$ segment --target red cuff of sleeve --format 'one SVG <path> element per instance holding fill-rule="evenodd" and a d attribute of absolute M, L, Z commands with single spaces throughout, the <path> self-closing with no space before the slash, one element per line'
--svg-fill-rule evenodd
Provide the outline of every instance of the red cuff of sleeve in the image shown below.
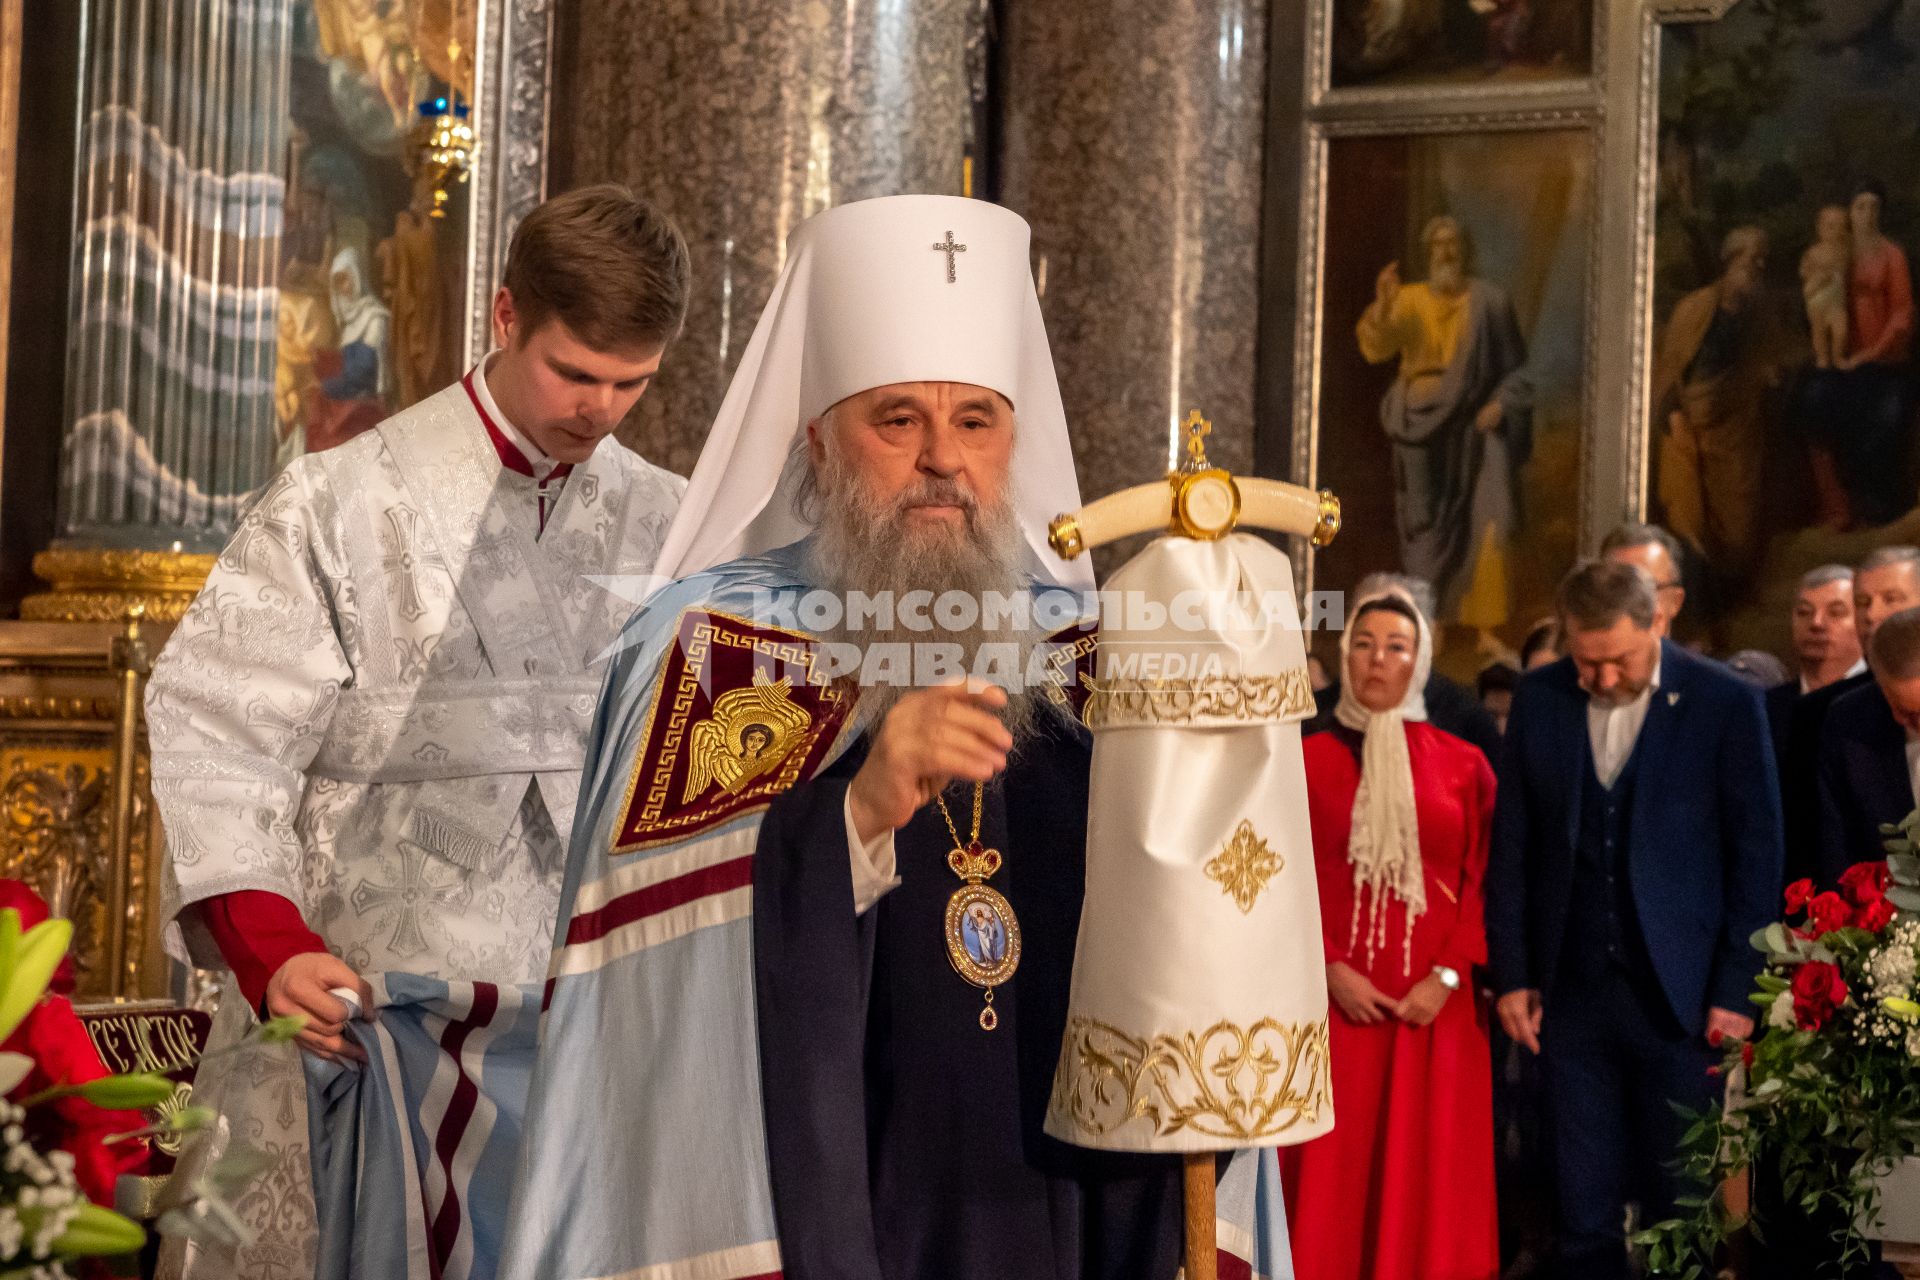
<path fill-rule="evenodd" d="M 201 917 L 250 1006 L 260 1012 L 269 981 L 285 962 L 297 955 L 328 951 L 324 942 L 308 928 L 297 907 L 288 899 L 276 893 L 255 890 L 218 895 L 200 902 Z"/>

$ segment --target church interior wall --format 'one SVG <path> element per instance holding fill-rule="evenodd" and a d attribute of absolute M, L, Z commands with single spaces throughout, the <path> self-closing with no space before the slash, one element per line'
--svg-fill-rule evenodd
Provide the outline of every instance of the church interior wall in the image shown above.
<path fill-rule="evenodd" d="M 1395 469 L 1379 419 L 1398 366 L 1361 357 L 1354 330 L 1387 261 L 1412 285 L 1426 279 L 1424 232 L 1443 213 L 1463 223 L 1481 273 L 1513 300 L 1533 382 L 1531 440 L 1513 469 L 1517 516 L 1447 599 L 1445 670 L 1468 675 L 1542 614 L 1557 569 L 1629 515 L 1682 522 L 1658 347 L 1688 297 L 1716 285 L 1723 239 L 1747 224 L 1769 237 L 1764 296 L 1788 338 L 1745 392 L 1767 414 L 1759 488 L 1714 476 L 1700 487 L 1758 517 L 1742 562 L 1700 530 L 1690 638 L 1784 649 L 1780 587 L 1805 567 L 1920 533 L 1912 469 L 1914 374 L 1910 356 L 1870 371 L 1892 425 L 1883 449 L 1847 462 L 1899 478 L 1892 510 L 1828 522 L 1803 493 L 1807 370 L 1812 360 L 1799 273 L 1822 206 L 1862 178 L 1885 188 L 1878 227 L 1897 246 L 1920 235 L 1920 189 L 1909 159 L 1920 133 L 1919 16 L 1876 27 L 1872 1 L 1525 0 L 1528 24 L 1505 24 L 1514 6 L 1215 0 L 923 0 L 831 6 L 758 0 L 726 10 L 625 0 L 475 1 L 451 31 L 445 6 L 399 3 L 378 15 L 338 0 L 258 0 L 288 47 L 287 163 L 265 183 L 278 326 L 299 308 L 324 323 L 313 277 L 353 249 L 362 275 L 361 331 L 379 334 L 380 390 L 340 412 L 346 428 L 368 425 L 478 354 L 486 333 L 476 321 L 515 218 L 543 193 L 608 178 L 629 183 L 679 217 L 693 243 L 697 290 L 685 335 L 621 438 L 675 471 L 689 470 L 798 222 L 829 204 L 906 189 L 998 199 L 1030 220 L 1039 286 L 1087 497 L 1159 475 L 1173 429 L 1197 408 L 1214 423 L 1208 451 L 1223 465 L 1339 490 L 1350 532 L 1325 556 L 1294 546 L 1302 586 L 1338 588 L 1401 557 Z M 49 595 L 32 564 L 55 543 L 74 388 L 67 383 L 81 214 L 76 153 L 86 109 L 79 4 L 25 6 L 0 511 L 0 615 Z M 415 93 L 471 98 L 479 148 L 434 221 L 402 128 Z M 191 598 L 193 563 L 165 561 L 181 532 L 155 522 L 128 528 L 121 550 L 162 558 L 163 584 L 77 590 L 98 623 L 136 596 L 161 614 Z M 338 357 L 318 322 L 304 382 L 294 344 L 270 345 L 277 425 Z M 214 511 L 193 534 L 216 546 L 246 479 L 229 467 Z M 200 404 L 154 429 L 218 441 L 228 422 Z M 1726 67 L 1763 50 L 1769 75 L 1728 97 Z"/>

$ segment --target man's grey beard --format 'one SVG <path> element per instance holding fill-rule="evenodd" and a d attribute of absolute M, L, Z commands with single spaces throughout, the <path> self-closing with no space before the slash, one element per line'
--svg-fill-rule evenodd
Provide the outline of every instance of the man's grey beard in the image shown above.
<path fill-rule="evenodd" d="M 1463 263 L 1456 261 L 1441 261 L 1430 264 L 1428 284 L 1431 289 L 1444 294 L 1457 294 L 1465 288 L 1467 281 Z"/>
<path fill-rule="evenodd" d="M 924 628 L 905 627 L 897 605 L 911 591 L 927 591 L 937 600 L 945 591 L 963 592 L 983 604 L 991 593 L 1012 599 L 1029 591 L 1025 545 L 1016 518 L 1004 492 L 985 499 L 956 480 L 925 476 L 892 499 L 874 495 L 844 463 L 830 442 L 808 498 L 819 514 L 810 552 L 812 584 L 838 594 L 844 604 L 852 591 L 875 597 L 887 592 L 896 605 L 891 617 L 853 619 L 843 608 L 840 622 L 820 638 L 862 649 L 889 643 L 910 656 L 920 644 L 957 647 L 962 668 L 972 674 L 983 645 L 1010 646 L 1018 661 L 1013 669 L 1023 675 L 1039 637 L 1032 628 L 1007 627 L 1004 616 L 988 619 L 983 607 L 973 627 L 955 631 L 941 626 L 933 610 L 926 611 Z M 911 684 L 862 684 L 857 714 L 872 727 L 912 688 Z M 1023 685 L 1007 690 L 1010 704 L 999 713 L 1018 743 L 1033 727 L 1038 708 L 1034 692 Z M 962 524 L 910 522 L 908 510 L 919 505 L 953 505 L 962 509 Z"/>

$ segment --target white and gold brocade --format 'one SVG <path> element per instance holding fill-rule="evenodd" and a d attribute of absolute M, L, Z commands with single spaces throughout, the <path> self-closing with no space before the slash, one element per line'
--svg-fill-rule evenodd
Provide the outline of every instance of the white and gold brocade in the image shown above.
<path fill-rule="evenodd" d="M 168 950 L 200 967 L 225 967 L 192 905 L 235 890 L 266 890 L 290 899 L 335 952 L 356 968 L 517 984 L 544 978 L 602 655 L 633 608 L 592 577 L 649 574 L 685 483 L 609 440 L 572 472 L 542 534 L 535 481 L 502 467 L 466 392 L 458 383 L 336 449 L 295 459 L 260 493 L 156 665 L 147 696 L 154 790 L 168 845 L 162 888 Z M 284 1044 L 210 1058 L 196 1097 L 218 1107 L 229 1136 L 275 1158 L 240 1208 L 261 1238 L 232 1256 L 201 1258 L 187 1274 L 255 1276 L 311 1274 L 313 1232 L 304 1087 L 295 1048 Z M 229 980 L 209 1047 L 216 1051 L 242 1036 L 253 1017 Z"/>
<path fill-rule="evenodd" d="M 1299 728 L 1314 709 L 1289 561 L 1279 550 L 1249 534 L 1213 540 L 1160 537 L 1107 581 L 1102 596 L 1127 603 L 1102 618 L 1096 686 L 1083 713 L 1094 735 L 1085 897 L 1067 1026 L 1047 1120 L 1048 1133 L 1080 1146 L 1129 1151 L 1199 1151 L 1299 1143 L 1328 1132 L 1333 1122 L 1327 1058 L 1327 994 Z"/>

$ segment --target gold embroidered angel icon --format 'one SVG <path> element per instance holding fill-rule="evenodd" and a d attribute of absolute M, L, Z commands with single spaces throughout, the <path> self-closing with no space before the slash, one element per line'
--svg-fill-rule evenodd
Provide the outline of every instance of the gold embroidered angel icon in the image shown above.
<path fill-rule="evenodd" d="M 763 672 L 755 671 L 752 686 L 730 691 L 715 699 L 710 717 L 694 725 L 689 734 L 689 775 L 682 803 L 691 801 L 717 782 L 728 793 L 737 794 L 755 779 L 777 767 L 806 736 L 812 722 L 810 714 L 790 700 L 791 678 L 769 681 Z"/>

